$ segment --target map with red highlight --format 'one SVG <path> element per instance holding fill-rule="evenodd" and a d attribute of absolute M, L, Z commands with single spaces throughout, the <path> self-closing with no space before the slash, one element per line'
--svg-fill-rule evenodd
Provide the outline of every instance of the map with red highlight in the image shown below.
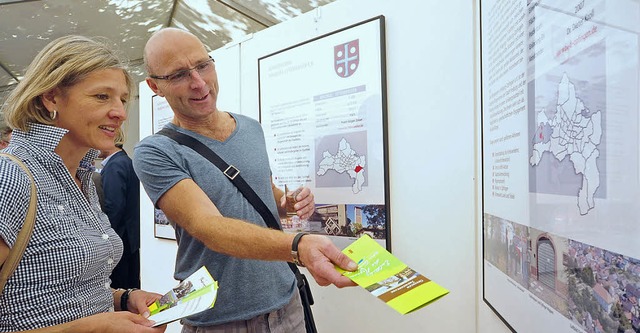
<path fill-rule="evenodd" d="M 324 151 L 322 155 L 322 159 L 318 166 L 317 176 L 324 176 L 330 169 L 340 174 L 346 173 L 349 177 L 353 179 L 352 190 L 355 195 L 360 192 L 365 181 L 364 172 L 364 167 L 366 164 L 366 159 L 364 155 L 358 155 L 351 147 L 351 146 L 346 139 L 342 138 L 339 143 L 337 152 L 334 156 L 330 151 Z"/>
<path fill-rule="evenodd" d="M 558 84 L 556 109 L 553 117 L 549 118 L 546 113 L 544 108 L 536 113 L 537 130 L 533 142 L 533 147 L 529 162 L 532 167 L 537 166 L 545 153 L 550 153 L 559 163 L 568 157 L 575 173 L 581 176 L 582 182 L 577 192 L 577 205 L 581 215 L 585 215 L 595 207 L 594 195 L 600 185 L 600 172 L 596 161 L 600 156 L 600 145 L 603 133 L 602 113 L 600 110 L 592 111 L 586 107 L 583 100 L 577 96 L 575 87 L 565 72 Z"/>

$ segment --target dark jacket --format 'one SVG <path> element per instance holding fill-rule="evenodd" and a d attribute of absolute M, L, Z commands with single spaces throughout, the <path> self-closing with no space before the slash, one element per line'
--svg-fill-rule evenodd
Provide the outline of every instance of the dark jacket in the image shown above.
<path fill-rule="evenodd" d="M 122 150 L 110 157 L 100 173 L 104 198 L 103 210 L 108 216 L 112 227 L 123 240 L 124 248 L 123 258 L 113 271 L 112 277 L 112 288 L 140 288 L 139 275 L 140 220 L 140 188 L 139 181 L 134 171 L 131 158 Z"/>

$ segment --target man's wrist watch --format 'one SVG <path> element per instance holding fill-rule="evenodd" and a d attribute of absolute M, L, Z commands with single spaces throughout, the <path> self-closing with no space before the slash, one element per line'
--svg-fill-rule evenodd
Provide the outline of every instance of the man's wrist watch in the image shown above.
<path fill-rule="evenodd" d="M 292 244 L 291 253 L 293 260 L 293 261 L 297 266 L 304 267 L 304 265 L 301 261 L 299 257 L 298 249 L 298 245 L 300 241 L 303 236 L 308 235 L 308 233 L 304 232 L 299 232 L 294 238 Z"/>

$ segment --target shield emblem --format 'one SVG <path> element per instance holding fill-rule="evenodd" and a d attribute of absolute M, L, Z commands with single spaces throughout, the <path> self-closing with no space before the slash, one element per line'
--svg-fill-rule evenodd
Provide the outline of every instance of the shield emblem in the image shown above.
<path fill-rule="evenodd" d="M 359 39 L 358 39 L 342 44 L 334 46 L 334 68 L 337 75 L 344 78 L 351 76 L 357 70 L 359 62 Z"/>

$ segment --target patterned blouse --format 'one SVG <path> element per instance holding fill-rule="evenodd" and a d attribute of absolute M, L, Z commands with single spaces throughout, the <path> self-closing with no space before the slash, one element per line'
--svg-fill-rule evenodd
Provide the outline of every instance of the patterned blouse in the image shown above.
<path fill-rule="evenodd" d="M 28 133 L 14 129 L 10 145 L 2 151 L 12 154 L 24 161 L 34 175 L 37 189 L 37 212 L 34 231 L 21 262 L 14 273 L 9 279 L 0 298 L 0 332 L 34 329 L 63 323 L 101 312 L 113 311 L 113 297 L 111 292 L 109 275 L 122 255 L 122 242 L 110 225 L 107 216 L 101 211 L 94 185 L 91 179 L 91 163 L 100 152 L 92 149 L 83 159 L 77 173 L 82 189 L 78 187 L 59 156 L 54 151 L 67 130 L 39 124 L 32 124 Z M 24 220 L 30 197 L 30 182 L 27 176 L 17 164 L 5 157 L 0 157 L 0 237 L 9 247 L 13 246 Z"/>

